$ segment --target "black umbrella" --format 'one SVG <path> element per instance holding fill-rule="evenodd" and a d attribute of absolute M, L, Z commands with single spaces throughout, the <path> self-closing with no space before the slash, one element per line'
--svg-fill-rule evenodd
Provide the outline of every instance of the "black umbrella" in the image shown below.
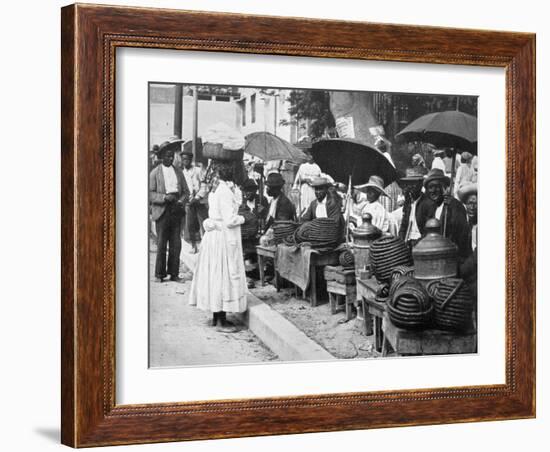
<path fill-rule="evenodd" d="M 426 114 L 416 119 L 396 135 L 396 138 L 410 142 L 415 141 L 420 141 L 432 144 L 439 147 L 447 147 L 477 153 L 477 119 L 476 117 L 463 112 L 453 110 Z"/>
<path fill-rule="evenodd" d="M 335 181 L 340 182 L 347 183 L 350 176 L 352 185 L 358 185 L 366 183 L 372 175 L 383 177 L 385 187 L 398 178 L 398 174 L 395 168 L 382 152 L 374 148 L 356 140 L 341 138 L 319 140 L 313 144 L 311 150 L 314 160 L 319 166 L 323 172 L 331 176 Z"/>

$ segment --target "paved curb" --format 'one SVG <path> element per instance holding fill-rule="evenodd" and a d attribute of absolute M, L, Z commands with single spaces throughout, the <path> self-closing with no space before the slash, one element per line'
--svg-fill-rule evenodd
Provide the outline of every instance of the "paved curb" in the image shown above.
<path fill-rule="evenodd" d="M 248 306 L 248 310 L 241 316 L 242 320 L 255 335 L 268 347 L 284 361 L 319 361 L 334 360 L 336 358 L 306 335 L 293 324 L 253 294 L 249 292 L 247 296 Z"/>

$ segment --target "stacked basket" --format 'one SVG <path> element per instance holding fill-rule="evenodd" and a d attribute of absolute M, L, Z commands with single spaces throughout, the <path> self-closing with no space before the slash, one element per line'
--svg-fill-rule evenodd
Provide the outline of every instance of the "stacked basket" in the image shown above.
<path fill-rule="evenodd" d="M 313 248 L 334 248 L 340 243 L 341 235 L 340 225 L 338 221 L 330 218 L 317 218 L 305 223 L 296 230 L 294 235 L 296 244 L 297 243 L 309 242 Z"/>
<path fill-rule="evenodd" d="M 429 295 L 422 285 L 412 277 L 403 276 L 392 283 L 388 300 L 387 311 L 392 323 L 398 327 L 406 329 L 424 329 L 430 325 L 434 308 Z"/>
<path fill-rule="evenodd" d="M 435 310 L 435 326 L 441 329 L 456 331 L 462 331 L 466 330 L 472 326 L 473 301 L 471 297 L 467 286 L 462 279 L 456 278 L 447 278 L 428 283 L 427 290 L 434 300 Z"/>
<path fill-rule="evenodd" d="M 292 235 L 296 231 L 298 224 L 292 221 L 277 220 L 279 221 L 274 221 L 273 226 L 273 231 L 275 244 L 281 244 L 285 238 Z"/>
<path fill-rule="evenodd" d="M 410 251 L 404 241 L 397 237 L 389 236 L 385 236 L 374 241 L 371 246 L 370 251 L 370 255 L 373 272 L 377 279 L 381 282 L 390 282 L 393 270 L 399 266 L 404 266 L 411 267 L 413 263 Z"/>

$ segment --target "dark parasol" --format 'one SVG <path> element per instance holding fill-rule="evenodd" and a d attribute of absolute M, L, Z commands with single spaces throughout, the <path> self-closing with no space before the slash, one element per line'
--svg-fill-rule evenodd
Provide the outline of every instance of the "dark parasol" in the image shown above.
<path fill-rule="evenodd" d="M 313 144 L 311 150 L 314 160 L 319 166 L 323 172 L 331 176 L 335 181 L 340 182 L 347 183 L 350 176 L 352 185 L 359 185 L 368 182 L 370 176 L 375 175 L 383 177 L 385 187 L 398 178 L 398 174 L 395 168 L 382 152 L 375 148 L 356 140 L 343 138 L 319 140 Z"/>

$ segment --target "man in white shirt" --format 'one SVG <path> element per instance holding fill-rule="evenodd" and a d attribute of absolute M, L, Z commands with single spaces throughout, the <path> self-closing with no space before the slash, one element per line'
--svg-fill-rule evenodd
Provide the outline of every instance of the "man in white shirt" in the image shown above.
<path fill-rule="evenodd" d="M 397 225 L 399 237 L 412 248 L 418 241 L 421 237 L 420 229 L 418 225 L 417 214 L 417 207 L 421 201 L 423 196 L 423 178 L 427 171 L 422 167 L 406 168 L 405 176 L 399 179 L 398 184 L 402 188 L 405 200 L 403 206 L 391 213 Z"/>
<path fill-rule="evenodd" d="M 151 208 L 151 218 L 155 222 L 157 237 L 157 252 L 155 268 L 155 277 L 158 282 L 162 282 L 169 274 L 172 281 L 179 281 L 180 254 L 181 250 L 181 233 L 182 219 L 185 214 L 185 205 L 188 199 L 189 193 L 185 179 L 181 170 L 173 165 L 174 159 L 173 143 L 167 142 L 160 146 L 158 153 L 161 163 L 151 171 L 149 178 L 149 197 Z"/>
<path fill-rule="evenodd" d="M 301 216 L 300 221 L 303 222 L 310 221 L 317 218 L 330 218 L 339 219 L 341 216 L 341 199 L 339 204 L 336 202 L 330 202 L 328 196 L 328 190 L 331 185 L 328 179 L 323 177 L 316 177 L 312 179 L 311 185 L 314 189 L 316 199 L 312 201 L 303 215 Z"/>
<path fill-rule="evenodd" d="M 199 208 L 199 204 L 193 201 L 186 205 L 186 214 L 184 220 L 183 230 L 184 234 L 184 240 L 191 245 L 193 252 L 197 252 L 197 244 L 200 240 L 200 225 L 197 213 L 197 209 Z M 200 176 L 201 170 L 192 163 L 192 153 L 181 152 L 182 171 L 186 181 L 190 194 L 190 199 L 193 200 L 200 189 Z"/>

